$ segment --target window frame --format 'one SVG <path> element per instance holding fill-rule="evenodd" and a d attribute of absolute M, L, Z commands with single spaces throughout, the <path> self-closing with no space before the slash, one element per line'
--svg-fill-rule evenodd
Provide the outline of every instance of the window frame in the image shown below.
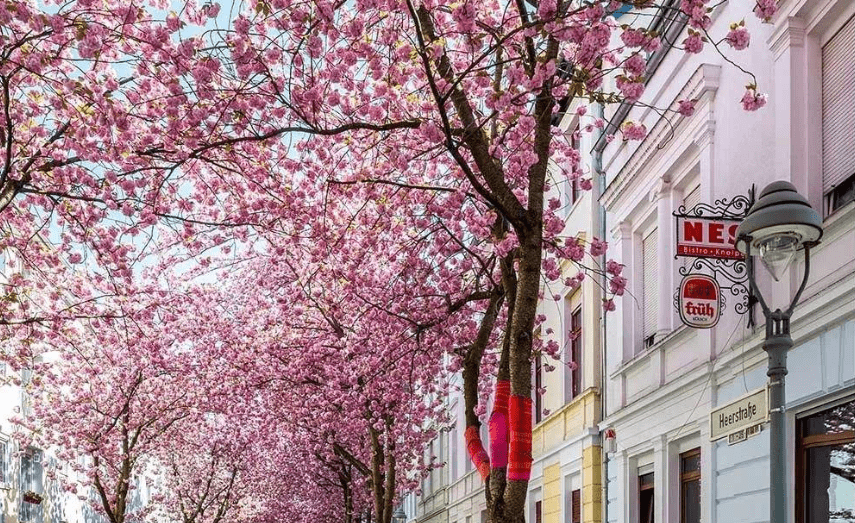
<path fill-rule="evenodd" d="M 807 421 L 814 416 L 828 412 L 849 403 L 855 403 L 855 397 L 851 396 L 803 413 L 796 418 L 795 441 L 795 490 L 794 501 L 795 523 L 807 523 L 805 500 L 807 496 L 807 480 L 808 466 L 807 453 L 811 449 L 829 446 L 832 447 L 855 442 L 855 430 L 849 430 L 833 433 L 806 435 Z"/>
<path fill-rule="evenodd" d="M 686 523 L 686 506 L 684 502 L 686 497 L 686 485 L 697 480 L 699 488 L 699 495 L 702 474 L 701 448 L 698 447 L 679 454 L 680 488 L 680 523 Z M 682 467 L 687 459 L 698 457 L 698 469 L 685 472 Z M 700 502 L 700 496 L 698 502 L 698 513 L 701 509 Z"/>
<path fill-rule="evenodd" d="M 582 393 L 582 378 L 583 340 L 582 308 L 579 304 L 571 314 L 570 331 L 571 336 L 576 333 L 575 337 L 571 338 L 569 360 L 576 364 L 576 368 L 570 371 L 570 400 L 577 398 Z"/>
<path fill-rule="evenodd" d="M 579 200 L 581 196 L 581 191 L 578 178 L 569 180 L 568 201 L 568 212 Z M 570 139 L 571 147 L 581 154 L 581 127 L 578 118 L 573 127 L 573 130 L 570 134 Z"/>
<path fill-rule="evenodd" d="M 655 481 L 656 479 L 655 472 L 651 471 L 652 472 L 638 473 L 638 519 L 639 523 L 645 523 L 649 521 L 654 522 L 655 520 Z M 651 491 L 650 506 L 649 511 L 651 511 L 650 519 L 644 519 L 642 499 L 643 495 L 648 491 Z M 642 477 L 650 476 L 651 480 L 649 484 L 645 485 L 642 481 Z"/>

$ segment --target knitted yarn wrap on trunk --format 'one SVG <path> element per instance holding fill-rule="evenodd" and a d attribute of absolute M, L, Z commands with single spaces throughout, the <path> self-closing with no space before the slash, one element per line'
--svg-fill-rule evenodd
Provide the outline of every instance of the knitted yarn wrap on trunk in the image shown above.
<path fill-rule="evenodd" d="M 481 475 L 482 480 L 486 480 L 490 472 L 490 461 L 481 441 L 479 431 L 479 427 L 471 426 L 465 430 L 465 438 L 468 451 L 472 462 Z"/>
<path fill-rule="evenodd" d="M 532 400 L 527 397 L 512 395 L 510 399 L 509 412 L 510 430 L 509 457 L 507 479 L 511 481 L 528 481 L 530 478 L 532 462 Z"/>
<path fill-rule="evenodd" d="M 508 415 L 510 391 L 510 382 L 506 380 L 502 380 L 496 382 L 496 390 L 493 411 L 489 420 L 489 434 L 490 454 L 491 464 L 493 469 L 502 468 L 508 466 Z"/>

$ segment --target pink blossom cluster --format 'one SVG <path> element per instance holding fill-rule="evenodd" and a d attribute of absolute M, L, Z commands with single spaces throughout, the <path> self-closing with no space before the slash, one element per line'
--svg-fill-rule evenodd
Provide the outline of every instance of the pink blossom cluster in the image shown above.
<path fill-rule="evenodd" d="M 757 17 L 765 21 L 769 21 L 776 14 L 778 7 L 778 0 L 756 0 L 756 4 L 753 10 Z"/>
<path fill-rule="evenodd" d="M 631 79 L 621 75 L 616 78 L 616 85 L 623 95 L 625 100 L 629 102 L 634 102 L 641 98 L 641 97 L 644 92 L 645 86 L 641 78 L 636 77 Z"/>
<path fill-rule="evenodd" d="M 625 140 L 643 140 L 647 134 L 647 130 L 645 125 L 631 121 L 627 121 L 620 127 Z"/>
<path fill-rule="evenodd" d="M 689 25 L 695 29 L 704 30 L 709 29 L 712 23 L 709 13 L 712 8 L 708 6 L 710 0 L 681 0 L 680 9 L 689 16 Z"/>
<path fill-rule="evenodd" d="M 703 49 L 706 38 L 700 33 L 689 29 L 688 36 L 682 43 L 684 50 L 688 53 L 695 54 L 700 53 Z"/>
<path fill-rule="evenodd" d="M 688 117 L 693 115 L 695 110 L 696 100 L 679 100 L 677 109 L 678 113 L 684 116 Z"/>
<path fill-rule="evenodd" d="M 621 39 L 626 46 L 632 48 L 640 48 L 649 53 L 657 50 L 661 45 L 661 39 L 657 36 L 651 36 L 645 29 L 625 28 L 621 34 Z"/>
<path fill-rule="evenodd" d="M 735 49 L 740 50 L 746 49 L 750 43 L 750 35 L 744 24 L 744 20 L 738 24 L 732 24 L 729 32 L 725 37 L 725 41 Z"/>
<path fill-rule="evenodd" d="M 755 85 L 748 85 L 741 101 L 744 110 L 749 111 L 755 111 L 765 106 L 767 101 L 767 95 L 764 93 L 758 93 Z"/>

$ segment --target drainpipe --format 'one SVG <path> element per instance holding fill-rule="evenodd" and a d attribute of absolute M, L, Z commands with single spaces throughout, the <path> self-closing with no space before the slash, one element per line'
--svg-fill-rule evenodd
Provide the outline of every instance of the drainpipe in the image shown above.
<path fill-rule="evenodd" d="M 593 152 L 593 175 L 597 209 L 595 221 L 595 227 L 601 240 L 605 240 L 607 236 L 606 215 L 606 210 L 600 199 L 606 187 L 606 179 L 602 166 L 603 146 L 595 146 Z M 607 312 L 602 310 L 600 322 L 601 326 L 600 339 L 601 357 L 600 410 L 600 424 L 605 419 L 606 415 L 607 381 L 608 377 L 607 366 Z M 605 427 L 600 427 L 600 439 L 602 462 L 601 472 L 602 498 L 602 523 L 608 523 L 608 466 L 609 458 L 605 448 L 603 434 Z M 604 290 L 608 288 L 607 276 L 604 271 L 607 256 L 603 253 L 600 260 L 600 266 L 603 270 L 600 287 Z M 593 112 L 596 118 L 603 118 L 605 107 L 601 104 L 595 104 Z M 601 142 L 605 134 L 605 130 L 601 129 L 596 137 L 595 144 Z"/>

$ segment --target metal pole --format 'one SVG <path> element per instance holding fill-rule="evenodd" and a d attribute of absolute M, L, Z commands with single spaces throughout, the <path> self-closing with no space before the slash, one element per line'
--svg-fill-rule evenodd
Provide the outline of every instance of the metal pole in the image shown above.
<path fill-rule="evenodd" d="M 789 316 L 777 309 L 767 316 L 766 338 L 763 347 L 768 356 L 769 397 L 770 419 L 770 523 L 786 523 L 787 519 L 787 473 L 786 458 L 787 454 L 785 416 L 785 382 L 787 353 L 794 344 L 789 332 Z"/>

